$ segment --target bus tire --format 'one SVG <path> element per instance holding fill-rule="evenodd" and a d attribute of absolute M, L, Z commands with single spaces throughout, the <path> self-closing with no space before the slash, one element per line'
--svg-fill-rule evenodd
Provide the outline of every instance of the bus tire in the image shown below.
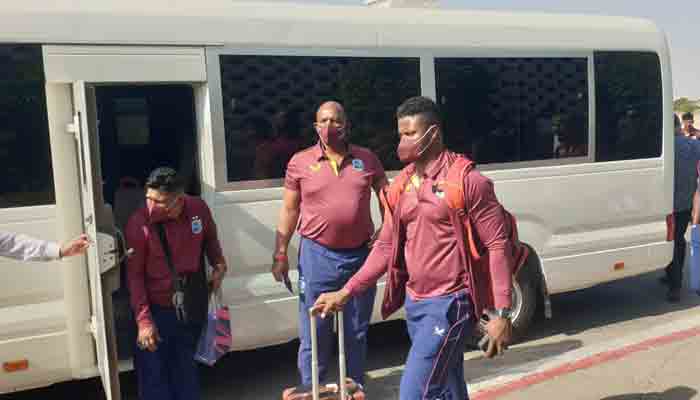
<path fill-rule="evenodd" d="M 512 309 L 513 343 L 521 340 L 526 334 L 534 319 L 538 303 L 538 296 L 539 272 L 531 262 L 526 262 L 516 276 L 513 282 L 512 300 Z"/>

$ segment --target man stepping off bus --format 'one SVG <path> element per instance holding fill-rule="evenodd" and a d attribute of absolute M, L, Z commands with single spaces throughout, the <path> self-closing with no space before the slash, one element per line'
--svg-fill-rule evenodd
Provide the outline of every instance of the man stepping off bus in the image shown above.
<path fill-rule="evenodd" d="M 308 311 L 321 293 L 339 290 L 356 272 L 365 261 L 374 232 L 370 206 L 371 189 L 378 193 L 388 182 L 379 159 L 369 150 L 349 143 L 349 123 L 342 105 L 336 102 L 325 102 L 318 108 L 314 125 L 319 138 L 318 144 L 294 154 L 287 167 L 283 200 L 276 236 L 276 244 L 273 259 L 272 273 L 277 281 L 289 284 L 288 272 L 289 268 L 287 253 L 288 244 L 297 226 L 301 239 L 299 253 L 299 330 L 300 344 L 298 363 L 302 386 L 310 387 L 312 382 L 311 365 L 311 336 Z M 345 326 L 348 376 L 362 385 L 366 355 L 366 336 L 371 317 L 376 288 L 372 285 L 361 295 L 356 297 L 346 305 L 344 322 Z M 331 321 L 325 320 L 318 323 L 317 327 L 320 380 L 324 380 L 334 343 Z"/>
<path fill-rule="evenodd" d="M 460 211 L 465 212 L 479 242 L 487 251 L 489 264 L 483 273 L 489 275 L 496 313 L 486 326 L 491 341 L 488 356 L 502 352 L 511 335 L 510 319 L 513 249 L 503 208 L 496 199 L 492 182 L 471 167 L 470 161 L 444 148 L 441 116 L 437 106 L 429 97 L 414 97 L 405 101 L 397 110 L 400 143 L 398 147 L 399 158 L 406 166 L 382 195 L 386 213 L 380 234 L 365 264 L 341 290 L 321 295 L 314 306 L 316 312 L 324 316 L 346 305 L 355 297 L 372 288 L 380 277 L 388 272 L 385 300 L 381 310 L 385 318 L 405 304 L 407 328 L 412 342 L 400 386 L 400 400 L 435 399 L 467 399 L 468 395 L 463 372 L 463 351 L 466 339 L 475 327 L 484 299 L 474 295 L 480 287 L 471 272 L 464 237 L 457 234 L 464 231 Z M 464 209 L 456 210 L 447 205 L 448 190 L 445 185 L 463 185 Z M 464 166 L 461 182 L 454 182 L 447 178 L 452 165 L 457 163 Z"/>

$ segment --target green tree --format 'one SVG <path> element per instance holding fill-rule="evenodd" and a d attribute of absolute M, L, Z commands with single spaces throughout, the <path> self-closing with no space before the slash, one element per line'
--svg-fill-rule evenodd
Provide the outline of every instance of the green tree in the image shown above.
<path fill-rule="evenodd" d="M 674 111 L 679 113 L 692 112 L 690 113 L 700 110 L 700 100 L 691 100 L 686 97 L 682 97 L 677 99 L 673 103 L 673 107 Z"/>

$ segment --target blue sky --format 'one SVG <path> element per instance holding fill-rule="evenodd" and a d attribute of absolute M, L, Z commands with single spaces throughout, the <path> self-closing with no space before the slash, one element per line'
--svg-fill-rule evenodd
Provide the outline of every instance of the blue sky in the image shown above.
<path fill-rule="evenodd" d="M 440 5 L 444 8 L 464 8 L 475 9 L 539 11 L 561 13 L 578 13 L 635 16 L 648 18 L 656 22 L 666 33 L 670 43 L 674 85 L 674 97 L 687 97 L 700 99 L 700 0 L 642 1 L 638 0 L 510 0 L 472 1 L 468 0 L 441 0 Z M 364 5 L 364 0 L 290 0 L 305 3 L 321 3 L 341 5 Z"/>

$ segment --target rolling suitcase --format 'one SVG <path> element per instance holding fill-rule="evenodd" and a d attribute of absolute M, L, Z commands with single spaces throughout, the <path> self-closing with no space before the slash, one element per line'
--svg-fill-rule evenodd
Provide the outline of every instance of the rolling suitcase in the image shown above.
<path fill-rule="evenodd" d="M 294 387 L 286 389 L 283 393 L 282 400 L 365 400 L 365 395 L 362 387 L 346 376 L 346 366 L 343 323 L 343 312 L 339 310 L 336 314 L 336 320 L 338 335 L 339 369 L 339 382 L 345 382 L 344 390 L 340 390 L 340 385 L 336 383 L 321 385 L 319 383 L 318 370 L 318 356 L 316 330 L 316 317 L 310 314 L 310 323 L 312 343 L 312 387 L 310 392 L 304 388 L 300 387 Z"/>

